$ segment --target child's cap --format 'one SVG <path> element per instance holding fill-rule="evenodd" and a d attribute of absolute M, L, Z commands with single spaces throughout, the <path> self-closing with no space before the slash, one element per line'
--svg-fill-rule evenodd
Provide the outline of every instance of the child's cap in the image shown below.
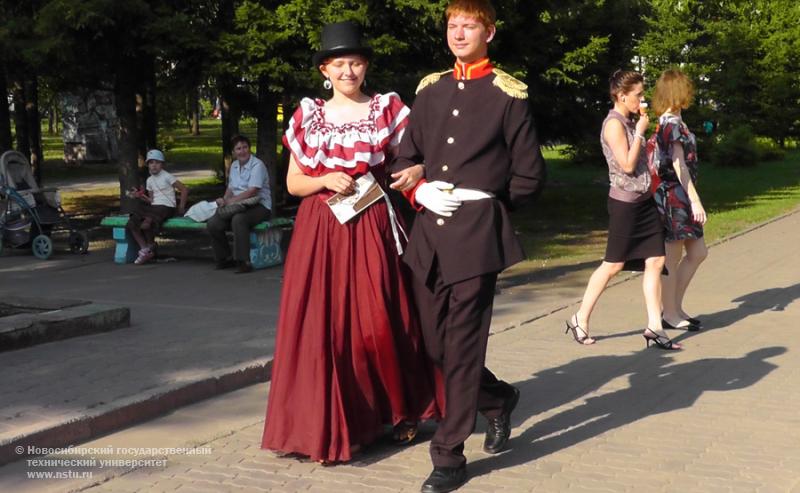
<path fill-rule="evenodd" d="M 156 160 L 161 162 L 165 162 L 165 156 L 160 150 L 154 149 L 148 151 L 146 157 L 145 162 L 147 162 L 151 160 Z"/>

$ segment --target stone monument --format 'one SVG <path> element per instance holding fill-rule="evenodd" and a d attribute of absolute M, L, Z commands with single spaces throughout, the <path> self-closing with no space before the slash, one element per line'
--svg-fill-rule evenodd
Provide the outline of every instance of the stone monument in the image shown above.
<path fill-rule="evenodd" d="M 105 90 L 96 90 L 67 94 L 62 97 L 62 108 L 63 128 L 62 133 L 64 144 L 64 160 L 69 164 L 80 164 L 84 162 L 113 162 L 118 156 L 118 147 L 116 134 L 118 126 L 118 122 L 113 93 Z"/>

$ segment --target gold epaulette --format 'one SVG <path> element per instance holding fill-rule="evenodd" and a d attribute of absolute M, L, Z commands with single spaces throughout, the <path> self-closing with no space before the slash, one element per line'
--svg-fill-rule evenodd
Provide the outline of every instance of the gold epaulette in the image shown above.
<path fill-rule="evenodd" d="M 521 99 L 528 99 L 528 94 L 527 92 L 528 86 L 524 83 L 505 72 L 496 68 L 492 70 L 496 76 L 492 83 L 494 85 L 511 97 Z"/>
<path fill-rule="evenodd" d="M 434 84 L 440 80 L 443 76 L 454 71 L 451 69 L 446 71 L 442 72 L 433 73 L 426 76 L 420 81 L 416 90 L 416 94 L 417 94 L 424 89 L 429 86 Z"/>

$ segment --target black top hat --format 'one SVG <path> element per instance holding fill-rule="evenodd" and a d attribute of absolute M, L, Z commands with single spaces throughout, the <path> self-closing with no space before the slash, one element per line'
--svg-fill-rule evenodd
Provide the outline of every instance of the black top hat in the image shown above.
<path fill-rule="evenodd" d="M 372 56 L 372 49 L 362 44 L 360 27 L 352 21 L 346 21 L 337 23 L 325 25 L 322 31 L 321 42 L 321 49 L 312 56 L 312 62 L 313 66 L 318 67 L 327 58 L 349 54 L 356 54 L 364 56 L 368 59 Z"/>

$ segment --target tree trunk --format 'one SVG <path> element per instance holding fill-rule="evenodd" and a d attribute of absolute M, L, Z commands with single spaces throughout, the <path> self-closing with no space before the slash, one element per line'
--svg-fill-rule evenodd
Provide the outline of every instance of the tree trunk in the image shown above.
<path fill-rule="evenodd" d="M 133 204 L 131 199 L 127 198 L 126 193 L 130 189 L 140 185 L 139 168 L 139 140 L 137 106 L 137 82 L 139 74 L 135 66 L 131 60 L 120 60 L 117 70 L 114 91 L 117 115 L 119 120 L 118 137 L 118 165 L 120 189 L 120 205 L 123 213 L 130 212 Z"/>
<path fill-rule="evenodd" d="M 138 78 L 136 100 L 136 111 L 138 127 L 138 147 L 140 163 L 143 165 L 147 151 L 158 147 L 157 136 L 157 121 L 155 105 L 155 100 L 156 84 L 154 70 L 154 62 L 151 58 L 142 62 L 139 66 L 140 72 Z"/>
<path fill-rule="evenodd" d="M 195 86 L 190 92 L 188 96 L 189 100 L 190 130 L 191 135 L 197 136 L 200 135 L 200 111 L 199 92 L 199 88 Z"/>
<path fill-rule="evenodd" d="M 154 149 L 159 147 L 158 138 L 158 125 L 156 105 L 157 84 L 155 70 L 155 61 L 151 58 L 145 62 L 144 79 L 144 138 L 147 149 Z"/>
<path fill-rule="evenodd" d="M 223 73 L 217 77 L 217 87 L 220 101 L 221 119 L 221 140 L 223 157 L 222 162 L 222 175 L 226 183 L 231 162 L 231 138 L 239 133 L 239 106 L 236 99 L 236 86 L 231 74 Z M 220 0 L 218 7 L 217 28 L 220 32 L 230 32 L 233 27 L 235 12 L 235 0 Z"/>
<path fill-rule="evenodd" d="M 281 200 L 283 195 L 282 184 L 277 178 L 278 163 L 277 144 L 278 127 L 277 123 L 278 95 L 270 92 L 267 77 L 260 77 L 258 87 L 258 98 L 256 111 L 257 125 L 257 156 L 266 164 L 269 174 L 273 205 L 273 209 Z"/>
<path fill-rule="evenodd" d="M 25 109 L 25 101 L 24 84 L 21 79 L 15 78 L 12 83 L 12 95 L 14 106 L 14 121 L 16 136 L 16 150 L 20 152 L 28 158 L 30 155 L 30 144 L 27 119 Z"/>
<path fill-rule="evenodd" d="M 230 143 L 232 138 L 239 134 L 240 105 L 235 92 L 235 88 L 231 80 L 226 80 L 220 87 L 221 114 L 222 132 L 221 131 L 223 158 L 223 177 L 227 180 L 228 173 L 232 160 L 231 154 L 232 150 Z"/>
<path fill-rule="evenodd" d="M 57 107 L 55 103 L 55 98 L 50 102 L 48 112 L 48 135 L 52 136 L 56 134 L 57 130 L 56 128 L 57 116 Z"/>
<path fill-rule="evenodd" d="M 10 109 L 7 100 L 7 96 L 9 93 L 7 80 L 4 66 L 0 63 L 0 93 L 5 99 L 0 102 L 0 152 L 4 152 L 13 148 L 12 140 L 11 125 L 11 118 Z"/>
<path fill-rule="evenodd" d="M 30 161 L 34 174 L 35 179 L 40 186 L 42 185 L 42 168 L 44 159 L 42 146 L 41 123 L 38 100 L 38 77 L 35 75 L 25 80 L 25 111 L 28 129 L 28 134 L 30 153 Z"/>
<path fill-rule="evenodd" d="M 289 95 L 285 93 L 282 96 L 282 103 L 281 101 L 283 115 L 282 128 L 284 136 L 289 125 L 290 120 L 295 103 Z M 290 154 L 288 150 L 285 146 L 282 146 L 280 161 L 281 165 L 278 170 L 278 176 L 276 180 L 283 184 L 287 183 L 286 182 L 288 170 L 288 165 L 290 158 Z M 296 203 L 299 201 L 294 197 L 287 193 L 283 196 L 285 204 Z"/>

